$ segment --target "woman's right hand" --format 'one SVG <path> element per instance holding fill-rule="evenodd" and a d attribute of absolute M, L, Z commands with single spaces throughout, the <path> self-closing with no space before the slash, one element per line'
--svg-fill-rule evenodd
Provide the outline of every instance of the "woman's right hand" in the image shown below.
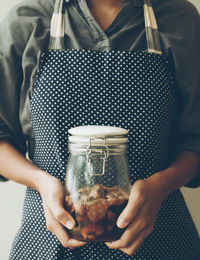
<path fill-rule="evenodd" d="M 85 245 L 87 243 L 70 238 L 65 228 L 71 229 L 75 226 L 75 222 L 73 218 L 63 207 L 64 203 L 64 188 L 61 182 L 56 178 L 48 174 L 44 173 L 45 178 L 40 179 L 39 191 L 42 198 L 44 211 L 46 222 L 47 229 L 54 234 L 55 234 L 58 239 L 63 246 L 64 247 L 72 249 Z"/>

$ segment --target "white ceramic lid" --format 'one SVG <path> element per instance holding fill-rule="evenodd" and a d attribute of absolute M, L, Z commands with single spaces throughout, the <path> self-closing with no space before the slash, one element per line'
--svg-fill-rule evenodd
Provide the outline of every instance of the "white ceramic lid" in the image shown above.
<path fill-rule="evenodd" d="M 127 135 L 129 131 L 123 128 L 108 126 L 90 125 L 86 125 L 88 126 L 81 126 L 73 128 L 72 128 L 68 131 L 71 135 L 76 136 L 95 138 L 107 137 L 122 136 Z"/>
<path fill-rule="evenodd" d="M 70 136 L 69 139 L 70 143 L 75 143 L 85 145 L 90 145 L 88 144 L 95 145 L 101 145 L 99 146 L 105 145 L 105 143 L 104 139 L 100 139 L 95 137 L 95 139 L 90 140 L 90 138 L 88 137 L 84 138 L 81 136 Z M 112 146 L 119 145 L 127 144 L 128 142 L 128 138 L 123 137 L 125 138 L 118 137 L 120 138 L 112 137 L 110 138 L 105 138 L 106 140 L 106 145 Z"/>

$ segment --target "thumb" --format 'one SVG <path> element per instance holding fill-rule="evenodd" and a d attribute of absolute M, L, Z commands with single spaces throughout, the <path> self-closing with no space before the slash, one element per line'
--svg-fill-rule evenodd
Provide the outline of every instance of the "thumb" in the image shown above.
<path fill-rule="evenodd" d="M 64 226 L 69 229 L 72 229 L 75 225 L 75 221 L 69 212 L 65 210 L 63 204 L 64 200 L 64 196 L 61 198 L 62 197 L 58 198 L 58 197 L 51 200 L 51 204 L 50 202 L 49 205 L 48 205 L 51 212 L 57 221 L 61 223 Z"/>
<path fill-rule="evenodd" d="M 120 228 L 124 228 L 131 223 L 136 216 L 143 205 L 145 204 L 146 200 L 144 195 L 142 194 L 141 190 L 140 185 L 138 185 L 140 181 L 137 181 L 133 186 L 130 194 L 128 203 L 124 210 L 122 212 L 117 221 L 117 226 Z"/>

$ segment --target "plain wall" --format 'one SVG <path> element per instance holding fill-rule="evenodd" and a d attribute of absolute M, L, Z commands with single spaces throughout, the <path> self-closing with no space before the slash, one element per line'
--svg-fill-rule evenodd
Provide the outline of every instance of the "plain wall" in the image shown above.
<path fill-rule="evenodd" d="M 0 217 L 0 260 L 7 260 L 12 242 L 17 231 L 20 225 L 21 219 L 21 215 L 23 204 L 25 189 L 22 185 L 17 184 L 10 181 L 6 183 L 0 183 L 0 206 L 1 210 Z M 186 202 L 189 208 L 198 230 L 200 235 L 200 188 L 196 189 L 191 189 L 183 188 L 182 190 L 186 200 Z M 10 8 L 15 4 L 22 0 L 12 0 L 4 1 L 6 0 L 1 0 L 0 17 L 0 21 L 4 17 Z M 195 4 L 200 11 L 200 0 L 191 0 L 191 2 Z"/>

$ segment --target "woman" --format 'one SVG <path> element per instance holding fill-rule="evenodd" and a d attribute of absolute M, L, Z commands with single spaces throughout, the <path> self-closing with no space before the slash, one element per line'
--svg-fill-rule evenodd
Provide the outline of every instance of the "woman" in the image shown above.
<path fill-rule="evenodd" d="M 153 10 L 150 1 L 130 0 L 92 0 L 40 1 L 25 1 L 14 9 L 1 26 L 1 76 L 0 115 L 1 120 L 0 169 L 2 180 L 10 179 L 28 186 L 25 200 L 22 225 L 15 239 L 9 259 L 29 259 L 33 260 L 48 259 L 171 259 L 199 260 L 200 256 L 200 241 L 179 189 L 182 185 L 199 186 L 200 123 L 199 115 L 200 78 L 199 74 L 200 62 L 198 50 L 198 43 L 200 39 L 200 18 L 194 7 L 186 1 L 181 0 L 152 1 Z M 131 169 L 131 180 L 133 185 L 128 204 L 117 221 L 119 228 L 127 227 L 120 240 L 110 243 L 86 243 L 71 239 L 64 228 L 72 229 L 75 224 L 74 220 L 63 207 L 63 187 L 67 157 L 67 129 L 75 126 L 90 124 L 114 125 L 129 128 L 129 161 Z M 28 150 L 32 163 L 22 156 Z M 158 32 L 156 18 L 159 25 Z"/>

